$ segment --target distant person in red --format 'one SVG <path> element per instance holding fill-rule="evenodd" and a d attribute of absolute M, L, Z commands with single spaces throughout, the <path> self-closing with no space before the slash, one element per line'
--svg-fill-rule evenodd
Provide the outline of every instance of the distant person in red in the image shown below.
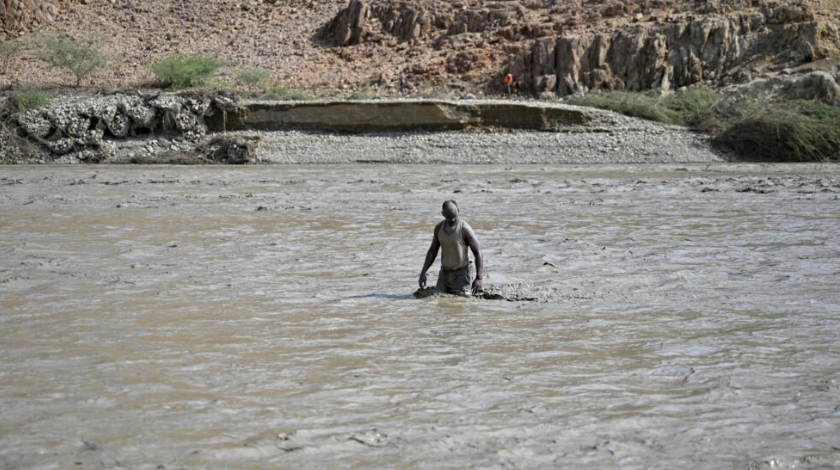
<path fill-rule="evenodd" d="M 510 72 L 504 78 L 504 82 L 506 90 L 507 95 L 510 96 L 512 92 L 513 76 Z"/>

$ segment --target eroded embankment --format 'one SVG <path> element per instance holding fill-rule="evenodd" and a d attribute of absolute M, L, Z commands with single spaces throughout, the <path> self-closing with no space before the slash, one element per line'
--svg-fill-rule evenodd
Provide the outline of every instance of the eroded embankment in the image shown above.
<path fill-rule="evenodd" d="M 705 137 L 677 128 L 621 116 L 611 112 L 554 103 L 499 101 L 381 100 L 374 101 L 242 102 L 222 93 L 182 93 L 118 94 L 90 97 L 65 97 L 44 108 L 28 111 L 13 118 L 13 128 L 5 136 L 3 161 L 9 163 L 341 163 L 362 162 L 433 163 L 652 163 L 721 161 Z"/>
<path fill-rule="evenodd" d="M 211 131 L 238 130 L 312 130 L 346 132 L 379 132 L 436 131 L 490 128 L 547 131 L 556 131 L 575 126 L 589 125 L 599 121 L 601 113 L 588 109 L 558 104 L 539 104 L 505 101 L 485 101 L 467 100 L 463 101 L 419 100 L 378 100 L 374 101 L 336 102 L 245 102 L 235 111 L 211 116 L 207 121 Z"/>

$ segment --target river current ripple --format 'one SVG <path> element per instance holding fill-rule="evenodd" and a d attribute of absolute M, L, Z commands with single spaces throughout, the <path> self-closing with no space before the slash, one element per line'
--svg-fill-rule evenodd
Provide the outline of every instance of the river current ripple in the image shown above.
<path fill-rule="evenodd" d="M 836 165 L 719 165 L 483 166 L 394 165 L 211 167 L 4 167 L 0 181 L 0 469 L 127 468 L 148 469 L 191 468 L 392 468 L 396 469 L 591 468 L 611 469 L 840 468 L 840 169 Z M 555 289 L 561 295 L 545 303 L 451 298 L 413 299 L 417 279 L 443 200 L 455 198 L 484 247 L 489 284 L 524 283 Z"/>

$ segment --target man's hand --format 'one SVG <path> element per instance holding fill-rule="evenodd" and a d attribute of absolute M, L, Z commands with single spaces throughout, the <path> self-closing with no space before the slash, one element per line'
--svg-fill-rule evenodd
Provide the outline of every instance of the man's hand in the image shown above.
<path fill-rule="evenodd" d="M 476 278 L 473 283 L 472 288 L 472 295 L 476 295 L 483 291 L 482 290 L 482 281 L 480 278 Z"/>
<path fill-rule="evenodd" d="M 423 274 L 422 272 L 419 278 L 419 285 L 420 289 L 425 289 L 426 287 L 427 279 L 425 271 Z"/>

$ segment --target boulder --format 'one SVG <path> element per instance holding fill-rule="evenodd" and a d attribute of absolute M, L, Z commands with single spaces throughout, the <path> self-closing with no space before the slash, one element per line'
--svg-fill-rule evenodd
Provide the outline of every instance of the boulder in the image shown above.
<path fill-rule="evenodd" d="M 346 9 L 341 10 L 337 16 L 323 27 L 321 29 L 316 36 L 320 39 L 338 46 L 344 46 L 358 44 L 363 42 L 366 29 L 366 25 L 370 15 L 370 9 L 366 2 L 359 0 L 352 0 Z"/>
<path fill-rule="evenodd" d="M 557 85 L 557 75 L 542 75 L 535 77 L 535 83 L 534 88 L 537 93 L 540 93 L 548 91 L 554 91 Z"/>
<path fill-rule="evenodd" d="M 213 162 L 227 164 L 249 164 L 257 162 L 256 152 L 259 142 L 259 137 L 251 136 L 237 136 L 223 135 L 210 138 L 197 146 L 196 151 L 201 156 Z"/>
<path fill-rule="evenodd" d="M 802 76 L 789 76 L 777 78 L 771 85 L 775 84 L 780 85 L 778 94 L 788 99 L 820 100 L 834 106 L 840 106 L 840 88 L 835 77 L 831 73 L 824 71 L 814 71 Z"/>
<path fill-rule="evenodd" d="M 128 99 L 120 101 L 119 110 L 132 120 L 132 129 L 153 129 L 156 125 L 157 115 L 154 109 L 138 99 Z"/>
<path fill-rule="evenodd" d="M 27 136 L 29 136 L 41 139 L 48 137 L 53 130 L 53 125 L 47 118 L 43 117 L 40 110 L 30 110 L 21 114 L 17 118 L 18 124 Z"/>
<path fill-rule="evenodd" d="M 45 145 L 53 154 L 58 155 L 64 155 L 76 150 L 76 140 L 71 138 L 62 138 L 57 140 L 47 142 Z"/>
<path fill-rule="evenodd" d="M 121 138 L 127 137 L 131 129 L 131 120 L 126 114 L 118 113 L 107 124 L 107 129 L 114 137 Z"/>

